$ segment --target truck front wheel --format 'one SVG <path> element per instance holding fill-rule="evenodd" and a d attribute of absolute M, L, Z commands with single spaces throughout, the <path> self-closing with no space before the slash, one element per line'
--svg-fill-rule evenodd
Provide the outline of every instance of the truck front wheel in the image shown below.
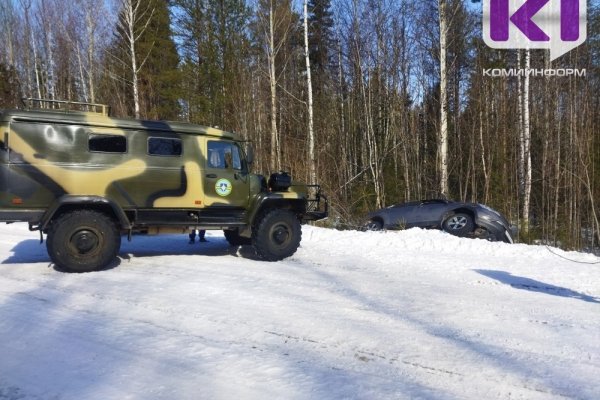
<path fill-rule="evenodd" d="M 301 238 L 301 229 L 300 222 L 291 211 L 277 209 L 265 214 L 255 227 L 252 239 L 252 243 L 259 257 L 267 261 L 278 261 L 288 257 L 294 254 L 299 246 Z"/>
<path fill-rule="evenodd" d="M 58 267 L 74 272 L 90 272 L 105 267 L 117 256 L 121 242 L 120 234 L 114 221 L 106 215 L 100 212 L 91 210 L 77 210 L 63 214 L 51 223 L 47 237 L 46 246 L 51 259 Z"/>

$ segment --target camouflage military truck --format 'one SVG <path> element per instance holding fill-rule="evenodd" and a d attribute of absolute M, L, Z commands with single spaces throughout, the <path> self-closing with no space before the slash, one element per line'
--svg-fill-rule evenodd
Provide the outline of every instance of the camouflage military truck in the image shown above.
<path fill-rule="evenodd" d="M 213 128 L 182 123 L 109 118 L 105 106 L 77 102 L 86 110 L 72 110 L 73 103 L 28 99 L 33 103 L 57 109 L 0 110 L 0 222 L 28 222 L 30 230 L 46 234 L 46 247 L 52 261 L 59 267 L 70 271 L 85 272 L 103 268 L 115 260 L 120 249 L 121 235 L 126 235 L 130 241 L 135 234 L 185 233 L 193 229 L 223 230 L 227 241 L 233 245 L 252 245 L 261 259 L 276 261 L 292 255 L 298 247 L 301 239 L 301 223 L 327 217 L 327 199 L 321 195 L 319 187 L 296 183 L 285 173 L 272 174 L 267 182 L 264 177 L 250 173 L 252 150 L 238 135 Z"/>

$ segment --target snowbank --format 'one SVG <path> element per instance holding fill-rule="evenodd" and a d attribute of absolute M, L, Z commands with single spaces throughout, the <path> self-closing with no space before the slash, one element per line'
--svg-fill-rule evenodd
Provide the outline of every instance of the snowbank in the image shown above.
<path fill-rule="evenodd" d="M 442 232 L 414 229 L 398 232 L 342 232 L 304 226 L 302 246 L 294 256 L 277 264 L 257 261 L 249 248 L 231 249 L 220 233 L 207 232 L 208 243 L 188 245 L 186 236 L 135 237 L 132 243 L 124 241 L 118 266 L 90 274 L 67 274 L 54 270 L 40 240 L 23 225 L 0 225 L 0 399 L 317 399 L 516 398 L 539 399 L 567 398 L 592 399 L 600 397 L 600 263 L 593 255 L 555 251 L 572 262 L 550 253 L 545 247 L 507 244 L 457 238 Z"/>

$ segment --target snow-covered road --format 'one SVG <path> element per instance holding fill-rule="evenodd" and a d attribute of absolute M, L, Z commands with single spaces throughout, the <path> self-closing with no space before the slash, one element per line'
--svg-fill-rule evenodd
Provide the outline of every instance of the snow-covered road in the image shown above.
<path fill-rule="evenodd" d="M 600 263 L 596 256 L 552 250 L 561 255 L 587 264 L 568 261 L 539 246 L 513 245 L 458 238 L 440 232 L 414 229 L 400 232 L 342 232 L 305 226 L 300 250 L 290 259 L 273 264 L 255 260 L 250 249 L 232 249 L 220 233 L 207 232 L 208 243 L 188 245 L 186 236 L 135 237 L 131 244 L 124 240 L 119 264 L 105 271 L 83 274 L 56 272 L 38 238 L 22 224 L 0 225 L 0 400 L 58 399 L 517 399 L 600 399 Z"/>

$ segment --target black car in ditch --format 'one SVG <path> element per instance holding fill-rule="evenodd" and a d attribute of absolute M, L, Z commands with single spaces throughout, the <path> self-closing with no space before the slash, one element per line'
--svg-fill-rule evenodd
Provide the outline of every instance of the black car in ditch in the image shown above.
<path fill-rule="evenodd" d="M 415 227 L 440 229 L 457 236 L 479 238 L 495 241 L 502 241 L 508 243 L 513 243 L 514 229 L 500 213 L 482 204 L 458 202 L 442 199 L 430 199 L 426 200 L 409 202 L 395 205 L 369 213 L 367 222 L 365 226 L 365 230 L 404 229 Z"/>

